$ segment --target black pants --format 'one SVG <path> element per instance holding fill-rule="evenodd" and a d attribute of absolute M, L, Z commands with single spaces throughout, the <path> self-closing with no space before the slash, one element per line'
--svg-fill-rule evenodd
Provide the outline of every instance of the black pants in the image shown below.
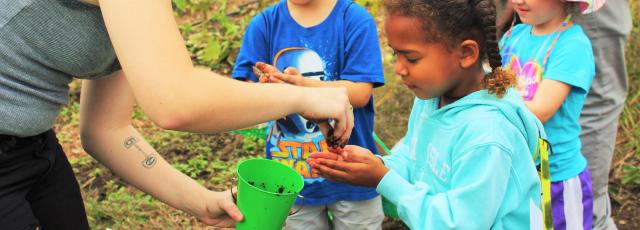
<path fill-rule="evenodd" d="M 22 138 L 0 135 L 0 229 L 6 230 L 19 229 L 34 229 L 41 228 L 45 230 L 52 229 L 89 229 L 88 223 L 79 187 L 69 163 L 53 131 L 48 131 L 37 136 Z"/>

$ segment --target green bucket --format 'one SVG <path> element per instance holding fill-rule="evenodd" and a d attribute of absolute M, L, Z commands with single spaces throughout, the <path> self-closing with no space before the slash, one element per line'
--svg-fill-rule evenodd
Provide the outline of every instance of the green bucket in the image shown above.
<path fill-rule="evenodd" d="M 386 216 L 395 219 L 399 219 L 399 214 L 397 211 L 397 206 L 383 196 L 382 197 L 382 201 L 383 211 Z M 372 132 L 372 135 L 375 141 L 382 147 L 384 151 L 387 155 L 391 155 L 393 153 L 392 152 L 386 145 L 377 135 L 375 132 Z"/>
<path fill-rule="evenodd" d="M 383 211 L 386 216 L 395 219 L 400 219 L 399 214 L 397 211 L 397 206 L 392 203 L 384 197 L 382 197 L 382 201 Z"/>
<path fill-rule="evenodd" d="M 236 224 L 236 229 L 240 230 L 255 229 L 265 230 L 276 229 L 281 229 L 295 201 L 303 187 L 304 183 L 302 176 L 290 167 L 274 161 L 263 159 L 250 159 L 239 164 L 237 171 L 239 179 L 238 184 L 237 205 L 244 216 L 244 220 Z"/>

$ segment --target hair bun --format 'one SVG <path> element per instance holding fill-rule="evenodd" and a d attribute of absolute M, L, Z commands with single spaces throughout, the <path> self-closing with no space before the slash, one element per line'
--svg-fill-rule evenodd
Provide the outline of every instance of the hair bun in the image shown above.
<path fill-rule="evenodd" d="M 499 68 L 494 68 L 492 72 L 487 75 L 483 80 L 483 85 L 491 94 L 495 94 L 498 98 L 502 98 L 508 89 L 516 85 L 515 75 L 512 72 L 505 70 L 501 67 L 497 67 Z"/>

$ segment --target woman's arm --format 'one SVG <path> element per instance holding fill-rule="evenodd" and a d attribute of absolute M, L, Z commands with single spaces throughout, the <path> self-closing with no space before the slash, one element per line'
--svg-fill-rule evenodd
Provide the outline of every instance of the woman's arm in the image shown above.
<path fill-rule="evenodd" d="M 373 93 L 373 83 L 365 82 L 355 82 L 346 80 L 332 81 L 323 81 L 306 78 L 303 78 L 301 86 L 310 87 L 342 87 L 346 88 L 349 96 L 350 103 L 356 108 L 361 108 L 367 106 L 370 100 Z"/>
<path fill-rule="evenodd" d="M 214 192 L 209 190 L 175 169 L 160 156 L 131 125 L 132 108 L 135 102 L 132 92 L 123 73 L 119 72 L 105 79 L 84 82 L 82 87 L 81 100 L 81 117 L 80 121 L 82 144 L 86 151 L 103 164 L 130 183 L 141 190 L 174 207 L 194 215 L 204 223 L 221 227 L 230 226 L 242 219 L 242 215 L 234 204 L 229 192 Z"/>
<path fill-rule="evenodd" d="M 283 117 L 289 114 L 297 113 L 311 119 L 327 119 L 332 118 L 336 120 L 335 134 L 344 143 L 348 140 L 353 124 L 353 115 L 350 108 L 347 92 L 344 88 L 307 88 L 283 85 L 265 85 L 245 83 L 222 77 L 207 70 L 198 69 L 194 67 L 174 19 L 170 0 L 100 0 L 100 6 L 112 43 L 137 101 L 145 112 L 155 122 L 164 128 L 199 132 L 220 131 L 244 127 L 254 124 Z"/>
<path fill-rule="evenodd" d="M 283 73 L 279 72 L 275 67 L 262 63 L 258 63 L 256 66 L 270 73 L 267 77 L 261 78 L 266 80 L 267 83 L 284 83 L 307 87 L 342 87 L 347 89 L 350 102 L 355 108 L 365 107 L 370 101 L 373 91 L 373 83 L 369 82 L 355 82 L 347 80 L 327 81 L 318 80 L 304 77 L 296 68 L 290 67 L 285 69 Z"/>

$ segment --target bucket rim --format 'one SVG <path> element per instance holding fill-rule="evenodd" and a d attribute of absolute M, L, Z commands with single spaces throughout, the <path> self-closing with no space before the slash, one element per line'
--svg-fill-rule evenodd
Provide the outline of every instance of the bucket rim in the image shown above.
<path fill-rule="evenodd" d="M 288 167 L 287 166 L 271 160 L 267 159 L 256 158 L 254 159 L 250 159 L 240 162 L 236 169 L 236 173 L 238 176 L 239 181 L 257 189 L 261 192 L 268 194 L 280 196 L 284 196 L 291 195 L 297 196 L 301 192 L 304 187 L 304 180 L 302 176 L 292 168 Z M 299 191 L 295 192 L 286 193 L 284 192 L 282 193 L 266 191 L 266 190 L 255 185 L 250 184 L 240 173 L 240 166 L 244 163 L 249 161 L 267 161 L 279 164 L 290 170 L 300 177 L 301 185 Z"/>

